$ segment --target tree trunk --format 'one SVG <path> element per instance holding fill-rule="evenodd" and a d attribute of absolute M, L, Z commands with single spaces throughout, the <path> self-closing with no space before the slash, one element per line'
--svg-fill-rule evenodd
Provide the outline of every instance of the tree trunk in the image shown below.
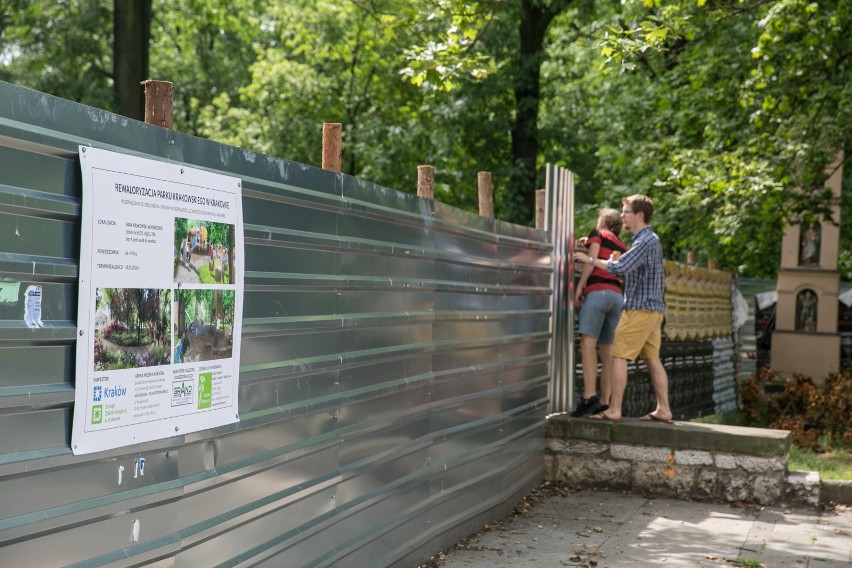
<path fill-rule="evenodd" d="M 185 295 L 178 289 L 178 304 L 177 313 L 178 321 L 176 322 L 177 326 L 175 330 L 175 343 L 180 339 L 181 332 L 185 329 L 186 325 L 185 316 Z"/>
<path fill-rule="evenodd" d="M 144 93 L 140 83 L 148 78 L 150 33 L 152 8 L 152 0 L 114 0 L 113 74 L 115 95 L 122 115 L 141 121 L 144 119 Z"/>
<path fill-rule="evenodd" d="M 224 320 L 223 296 L 222 291 L 217 289 L 213 291 L 213 304 L 212 309 L 214 321 L 218 318 L 219 319 Z"/>
<path fill-rule="evenodd" d="M 229 260 L 229 273 L 228 278 L 229 284 L 235 284 L 235 266 L 234 262 L 235 234 L 235 229 L 234 225 L 228 225 L 228 248 L 227 252 Z M 241 258 L 240 261 L 242 262 L 245 260 Z"/>
<path fill-rule="evenodd" d="M 531 224 L 535 209 L 535 192 L 538 188 L 536 169 L 538 149 L 538 116 L 540 89 L 540 71 L 544 55 L 543 45 L 547 30 L 554 17 L 566 8 L 571 0 L 558 0 L 548 3 L 538 0 L 522 0 L 519 27 L 519 48 L 517 70 L 514 83 L 516 110 L 515 122 L 512 129 L 512 150 L 514 162 L 508 182 L 504 206 L 507 219 L 516 223 Z"/>

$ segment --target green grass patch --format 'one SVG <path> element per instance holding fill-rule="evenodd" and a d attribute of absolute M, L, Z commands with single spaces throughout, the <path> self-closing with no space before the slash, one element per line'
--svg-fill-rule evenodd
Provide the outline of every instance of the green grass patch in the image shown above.
<path fill-rule="evenodd" d="M 788 457 L 788 470 L 793 471 L 819 471 L 821 479 L 840 480 L 852 480 L 852 454 L 838 450 L 817 453 L 799 448 L 793 444 Z"/>
<path fill-rule="evenodd" d="M 220 284 L 228 282 L 229 274 L 230 271 L 226 271 L 223 278 L 223 282 L 217 282 L 215 278 L 215 267 L 212 273 L 209 268 L 209 263 L 206 262 L 198 268 L 198 273 L 202 284 Z M 217 268 L 220 264 L 217 260 L 215 265 Z"/>
<path fill-rule="evenodd" d="M 207 264 L 204 264 L 199 268 L 198 273 L 202 284 L 216 284 L 215 279 L 213 274 L 211 273 Z"/>

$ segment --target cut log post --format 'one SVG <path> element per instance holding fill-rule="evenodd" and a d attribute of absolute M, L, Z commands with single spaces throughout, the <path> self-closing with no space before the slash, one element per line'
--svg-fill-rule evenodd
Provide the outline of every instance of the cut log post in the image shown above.
<path fill-rule="evenodd" d="M 336 173 L 341 173 L 342 151 L 342 123 L 323 123 L 322 148 L 322 169 L 332 171 Z"/>
<path fill-rule="evenodd" d="M 143 86 L 145 95 L 145 108 L 144 119 L 145 123 L 159 126 L 171 129 L 173 126 L 173 83 L 167 81 L 153 80 L 148 80 L 140 82 Z"/>
<path fill-rule="evenodd" d="M 545 189 L 536 190 L 535 199 L 535 227 L 538 229 L 545 229 L 545 213 L 546 191 Z"/>
<path fill-rule="evenodd" d="M 416 167 L 418 171 L 417 194 L 420 197 L 430 199 L 434 199 L 434 168 L 430 165 L 421 165 Z"/>
<path fill-rule="evenodd" d="M 478 188 L 479 210 L 479 214 L 484 217 L 490 218 L 494 218 L 493 195 L 493 188 L 492 177 L 491 172 L 483 171 L 478 173 Z"/>

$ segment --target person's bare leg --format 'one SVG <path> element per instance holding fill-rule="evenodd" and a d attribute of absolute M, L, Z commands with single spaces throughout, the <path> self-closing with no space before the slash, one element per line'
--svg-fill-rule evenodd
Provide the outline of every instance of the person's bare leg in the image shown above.
<path fill-rule="evenodd" d="M 600 403 L 608 405 L 611 399 L 612 385 L 612 377 L 613 367 L 612 348 L 612 344 L 599 344 L 598 346 L 600 351 L 601 359 L 600 395 Z"/>
<path fill-rule="evenodd" d="M 589 418 L 595 420 L 608 420 L 617 421 L 621 419 L 622 415 L 622 409 L 623 397 L 627 381 L 627 360 L 616 357 L 612 357 L 612 390 L 609 407 L 607 410 L 591 416 Z"/>
<path fill-rule="evenodd" d="M 651 380 L 657 403 L 655 411 L 652 414 L 657 418 L 661 420 L 670 420 L 674 417 L 670 407 L 669 396 L 669 389 L 667 373 L 659 358 L 644 360 L 649 370 Z"/>
<path fill-rule="evenodd" d="M 596 350 L 597 339 L 591 336 L 585 335 L 581 335 L 581 354 L 583 373 L 583 398 L 587 399 L 597 394 L 596 386 L 598 361 Z"/>

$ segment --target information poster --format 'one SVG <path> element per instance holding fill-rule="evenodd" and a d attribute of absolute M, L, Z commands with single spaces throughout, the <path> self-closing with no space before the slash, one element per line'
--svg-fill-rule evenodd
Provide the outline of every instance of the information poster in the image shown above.
<path fill-rule="evenodd" d="M 78 455 L 194 432 L 238 421 L 238 389 L 244 270 L 244 255 L 241 186 L 239 179 L 182 166 L 80 146 L 83 187 L 75 406 L 71 449 Z M 33 311 L 34 322 L 40 317 Z"/>

